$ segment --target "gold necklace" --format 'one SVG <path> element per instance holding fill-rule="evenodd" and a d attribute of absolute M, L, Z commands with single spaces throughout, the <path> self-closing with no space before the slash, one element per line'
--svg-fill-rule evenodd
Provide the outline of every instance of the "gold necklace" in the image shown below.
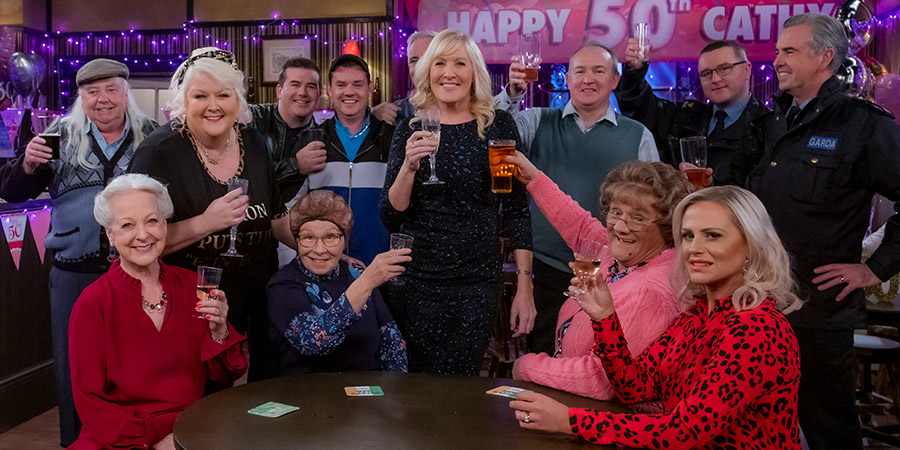
<path fill-rule="evenodd" d="M 155 304 L 148 302 L 142 294 L 142 306 L 146 311 L 150 313 L 157 312 L 160 314 L 164 313 L 167 303 L 167 295 L 163 289 L 161 300 Z"/>
<path fill-rule="evenodd" d="M 217 165 L 220 161 L 226 154 L 230 145 L 231 135 L 229 130 L 229 137 L 227 138 L 225 147 L 217 158 L 213 158 L 210 154 L 208 150 L 205 146 L 200 139 L 197 139 L 197 144 L 200 149 L 203 153 L 210 164 Z"/>

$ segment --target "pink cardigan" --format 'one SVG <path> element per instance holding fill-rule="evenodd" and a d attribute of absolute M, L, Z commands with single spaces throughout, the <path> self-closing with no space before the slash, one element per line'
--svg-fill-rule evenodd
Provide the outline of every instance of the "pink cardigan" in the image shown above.
<path fill-rule="evenodd" d="M 591 319 L 580 308 L 574 300 L 569 299 L 561 307 L 558 318 L 557 328 L 570 318 L 574 317 L 561 344 L 562 353 L 558 359 L 543 353 L 522 355 L 517 362 L 515 378 L 536 383 L 603 401 L 617 397 L 603 369 L 600 358 L 593 354 L 594 336 Z M 681 310 L 669 280 L 669 273 L 675 262 L 676 251 L 670 248 L 616 282 L 608 285 L 631 353 L 637 355 L 665 331 Z M 609 239 L 605 226 L 563 192 L 541 171 L 537 176 L 527 187 L 541 211 L 559 232 L 568 245 L 573 249 L 579 237 L 586 237 L 607 244 Z M 613 263 L 610 255 L 602 267 L 608 267 Z"/>

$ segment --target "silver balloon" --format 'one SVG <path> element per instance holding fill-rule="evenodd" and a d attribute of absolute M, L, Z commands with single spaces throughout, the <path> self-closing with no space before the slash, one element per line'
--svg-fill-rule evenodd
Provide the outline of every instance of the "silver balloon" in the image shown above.
<path fill-rule="evenodd" d="M 849 39 L 850 49 L 850 54 L 854 54 L 860 49 L 866 46 L 871 42 L 876 23 L 871 8 L 862 0 L 846 0 L 840 7 L 836 16 L 837 20 L 843 25 L 846 34 Z"/>
<path fill-rule="evenodd" d="M 854 56 L 847 57 L 835 75 L 838 80 L 842 82 L 845 88 L 845 92 L 848 96 L 863 99 L 869 99 L 875 82 L 874 77 L 871 72 L 858 57 Z"/>
<path fill-rule="evenodd" d="M 10 79 L 16 92 L 23 97 L 27 97 L 34 93 L 42 80 L 44 76 L 46 65 L 43 59 L 40 55 L 34 54 L 30 55 L 18 52 L 15 52 L 10 59 L 9 65 Z"/>

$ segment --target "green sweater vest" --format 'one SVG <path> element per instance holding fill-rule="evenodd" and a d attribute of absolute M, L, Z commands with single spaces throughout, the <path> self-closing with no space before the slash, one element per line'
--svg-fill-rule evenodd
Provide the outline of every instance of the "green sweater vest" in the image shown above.
<path fill-rule="evenodd" d="M 587 133 L 581 132 L 573 114 L 563 118 L 561 109 L 545 109 L 542 113 L 540 122 L 530 149 L 530 160 L 584 209 L 590 211 L 594 217 L 600 218 L 599 189 L 609 170 L 625 162 L 638 159 L 638 151 L 644 128 L 640 123 L 616 113 L 617 125 L 605 120 L 598 123 Z M 573 252 L 531 199 L 531 210 L 534 256 L 543 262 L 559 270 L 572 273 L 567 264 L 574 260 Z"/>

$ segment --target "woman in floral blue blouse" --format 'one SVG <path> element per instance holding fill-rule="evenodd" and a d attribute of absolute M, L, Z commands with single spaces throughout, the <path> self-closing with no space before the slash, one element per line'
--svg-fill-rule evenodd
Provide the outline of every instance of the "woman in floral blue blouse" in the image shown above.
<path fill-rule="evenodd" d="M 346 245 L 346 236 L 352 226 L 352 211 L 342 198 L 329 191 L 312 191 L 290 210 L 290 228 L 298 243 L 299 255 L 271 278 L 268 288 L 272 341 L 276 346 L 278 373 L 368 370 L 407 371 L 406 346 L 394 321 L 376 287 L 404 272 L 402 264 L 411 261 L 410 249 L 393 250 L 379 254 L 364 271 L 340 260 Z"/>

